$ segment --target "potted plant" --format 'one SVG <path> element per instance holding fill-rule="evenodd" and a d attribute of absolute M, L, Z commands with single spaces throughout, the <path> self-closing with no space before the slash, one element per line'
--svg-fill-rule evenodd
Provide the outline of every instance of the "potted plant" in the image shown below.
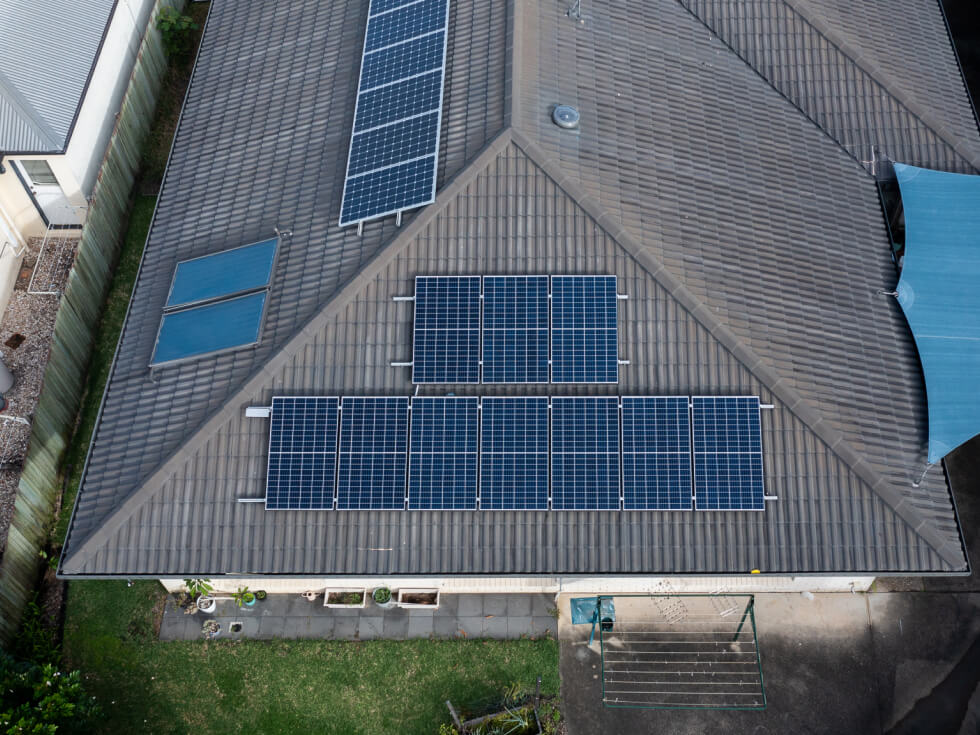
<path fill-rule="evenodd" d="M 397 598 L 398 606 L 404 608 L 424 608 L 435 609 L 439 607 L 439 601 L 440 593 L 438 589 L 400 589 Z"/>
<path fill-rule="evenodd" d="M 366 604 L 366 588 L 329 588 L 325 590 L 324 601 L 324 606 L 330 608 L 363 608 Z"/>
<path fill-rule="evenodd" d="M 202 633 L 205 639 L 208 640 L 218 637 L 221 631 L 221 626 L 216 620 L 206 620 L 202 627 Z"/>
<path fill-rule="evenodd" d="M 382 608 L 389 608 L 395 605 L 392 595 L 391 589 L 387 587 L 379 587 L 373 590 L 372 597 L 376 605 Z"/>
<path fill-rule="evenodd" d="M 257 590 L 255 593 L 256 600 L 260 601 L 265 600 L 267 596 L 267 592 L 264 590 Z"/>
<path fill-rule="evenodd" d="M 232 595 L 238 607 L 252 607 L 255 605 L 256 599 L 255 593 L 253 593 L 246 587 L 239 587 L 237 591 Z"/>
<path fill-rule="evenodd" d="M 191 599 L 195 601 L 196 605 L 196 610 L 206 614 L 214 613 L 216 605 L 216 600 L 211 594 L 213 587 L 208 579 L 194 578 L 196 579 L 184 579 L 184 584 Z"/>

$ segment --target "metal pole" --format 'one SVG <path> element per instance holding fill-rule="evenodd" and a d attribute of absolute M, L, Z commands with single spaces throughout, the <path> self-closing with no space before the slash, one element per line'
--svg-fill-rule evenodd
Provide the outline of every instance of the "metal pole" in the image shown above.
<path fill-rule="evenodd" d="M 735 634 L 733 638 L 733 642 L 737 641 L 745 621 L 749 614 L 754 604 L 754 596 L 749 601 L 743 614 Z"/>

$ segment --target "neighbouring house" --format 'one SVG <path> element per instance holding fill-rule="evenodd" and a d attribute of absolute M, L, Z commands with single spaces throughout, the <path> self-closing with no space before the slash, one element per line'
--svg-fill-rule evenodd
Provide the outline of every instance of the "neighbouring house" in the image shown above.
<path fill-rule="evenodd" d="M 44 235 L 48 227 L 79 230 L 86 218 L 87 208 L 153 5 L 153 0 L 93 0 L 81 3 L 64 0 L 11 0 L 0 6 L 0 128 L 0 307 L 7 302 L 16 274 L 19 256 L 30 237 Z"/>
<path fill-rule="evenodd" d="M 967 574 L 969 566 L 946 472 L 930 451 L 937 435 L 916 342 L 894 291 L 900 271 L 879 193 L 897 163 L 971 175 L 980 167 L 980 134 L 938 2 L 909 0 L 880 5 L 827 0 L 590 2 L 449 0 L 444 0 L 259 3 L 237 0 L 212 6 L 58 570 L 61 578 L 157 578 L 175 590 L 185 577 L 210 577 L 224 591 L 247 585 L 280 592 L 380 585 L 459 591 L 864 590 L 878 574 Z M 611 322 L 595 323 L 595 289 L 569 310 L 582 335 L 559 334 L 563 280 L 543 279 L 545 306 L 532 336 L 525 291 L 504 311 L 500 351 L 488 343 L 491 285 L 469 276 L 616 276 Z M 627 425 L 625 396 L 682 397 L 676 416 L 642 414 L 648 431 Z M 494 397 L 545 397 L 543 424 L 513 410 L 491 427 L 487 408 Z M 700 414 L 698 397 L 747 397 L 748 417 Z M 587 367 L 609 356 L 612 373 L 551 381 L 559 359 Z M 432 276 L 449 277 L 434 301 L 423 293 Z M 493 360 L 504 360 L 502 383 L 486 379 Z"/>

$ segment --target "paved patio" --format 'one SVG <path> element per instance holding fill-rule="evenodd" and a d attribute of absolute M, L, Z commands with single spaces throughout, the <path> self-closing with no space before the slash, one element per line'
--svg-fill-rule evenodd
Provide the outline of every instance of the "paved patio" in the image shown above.
<path fill-rule="evenodd" d="M 555 602 L 553 596 L 541 594 L 482 594 L 442 595 L 438 609 L 379 608 L 370 598 L 363 609 L 324 608 L 322 595 L 310 602 L 298 594 L 271 595 L 251 608 L 238 608 L 233 600 L 219 600 L 214 615 L 188 614 L 174 606 L 172 595 L 168 599 L 159 634 L 161 640 L 202 640 L 202 624 L 210 618 L 221 624 L 220 639 L 325 639 L 350 640 L 440 638 L 480 638 L 513 639 L 524 637 L 540 637 L 557 634 L 557 619 L 553 613 Z M 232 623 L 241 623 L 241 632 L 231 633 Z"/>

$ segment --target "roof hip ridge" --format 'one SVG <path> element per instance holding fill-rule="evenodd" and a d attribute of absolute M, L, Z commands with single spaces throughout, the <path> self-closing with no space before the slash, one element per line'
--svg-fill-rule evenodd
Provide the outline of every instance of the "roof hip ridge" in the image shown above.
<path fill-rule="evenodd" d="M 962 563 L 963 552 L 960 547 L 955 548 L 924 519 L 900 492 L 865 459 L 861 457 L 806 399 L 714 315 L 708 306 L 699 300 L 690 289 L 637 241 L 615 216 L 606 211 L 596 199 L 579 187 L 572 177 L 564 173 L 535 142 L 519 130 L 513 129 L 512 140 L 517 147 L 623 247 L 649 272 L 651 276 L 749 371 L 758 379 L 842 461 L 864 482 L 938 554 L 952 566 Z"/>
<path fill-rule="evenodd" d="M 60 572 L 69 573 L 79 568 L 96 554 L 102 541 L 117 531 L 141 506 L 144 500 L 153 496 L 190 455 L 186 448 L 211 436 L 238 411 L 237 404 L 263 387 L 290 358 L 307 344 L 310 336 L 332 317 L 334 310 L 358 293 L 365 283 L 384 268 L 456 195 L 511 143 L 511 129 L 506 126 L 438 192 L 435 202 L 422 208 L 387 244 L 383 246 L 341 287 L 336 291 L 261 365 L 206 419 L 105 517 L 99 525 L 79 542 L 72 543 L 67 549 L 68 555 L 62 560 Z"/>
<path fill-rule="evenodd" d="M 847 57 L 853 63 L 879 84 L 884 90 L 924 124 L 931 132 L 948 145 L 960 156 L 976 169 L 980 171 L 980 151 L 964 144 L 962 140 L 950 130 L 948 125 L 937 119 L 917 102 L 894 77 L 879 66 L 871 63 L 870 59 L 842 35 L 835 30 L 815 12 L 806 0 L 781 0 Z M 961 79 L 966 94 L 965 80 Z"/>

